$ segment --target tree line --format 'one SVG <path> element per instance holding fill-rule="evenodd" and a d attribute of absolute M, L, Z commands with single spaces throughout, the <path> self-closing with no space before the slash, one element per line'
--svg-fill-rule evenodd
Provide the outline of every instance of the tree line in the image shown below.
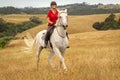
<path fill-rule="evenodd" d="M 111 9 L 107 8 L 109 9 L 104 9 L 98 8 L 99 4 L 91 5 L 83 3 L 80 4 L 80 3 L 76 4 L 72 4 L 60 6 L 57 7 L 60 8 L 67 8 L 68 10 L 68 14 L 71 15 L 83 15 L 96 14 L 100 14 L 115 13 L 119 13 L 120 12 L 120 8 L 116 9 L 116 8 Z M 0 10 L 0 14 L 46 14 L 47 12 L 50 8 L 50 7 L 37 8 L 29 7 L 21 8 L 17 8 L 9 6 L 10 7 L 1 7 Z"/>

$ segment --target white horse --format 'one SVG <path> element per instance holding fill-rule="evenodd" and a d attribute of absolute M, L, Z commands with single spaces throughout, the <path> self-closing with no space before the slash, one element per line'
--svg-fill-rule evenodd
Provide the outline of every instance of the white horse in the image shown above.
<path fill-rule="evenodd" d="M 60 65 L 62 65 L 64 70 L 67 71 L 67 69 L 66 65 L 64 61 L 64 56 L 66 48 L 69 46 L 68 41 L 68 39 L 66 35 L 66 29 L 68 25 L 67 21 L 68 23 L 68 20 L 67 9 L 61 9 L 63 10 L 59 10 L 59 17 L 56 24 L 55 24 L 56 26 L 50 38 L 50 40 L 48 43 L 47 48 L 48 50 L 49 48 L 50 54 L 50 55 L 48 59 L 53 69 L 55 67 L 52 61 L 52 59 L 55 53 L 59 58 L 60 60 Z M 45 43 L 43 42 L 45 42 L 44 39 L 46 34 L 46 30 L 43 30 L 41 31 L 37 34 L 32 44 L 29 44 L 29 40 L 26 38 L 24 39 L 27 45 L 30 47 L 34 44 L 34 42 L 36 42 L 37 54 L 37 69 L 38 67 L 39 62 L 40 54 L 43 48 Z M 52 48 L 50 47 L 50 43 L 51 41 L 52 47 Z"/>

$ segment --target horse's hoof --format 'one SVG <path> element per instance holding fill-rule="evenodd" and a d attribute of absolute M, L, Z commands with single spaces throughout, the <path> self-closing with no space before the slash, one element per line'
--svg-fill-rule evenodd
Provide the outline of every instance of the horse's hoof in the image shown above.
<path fill-rule="evenodd" d="M 67 48 L 70 48 L 70 46 L 67 46 Z"/>
<path fill-rule="evenodd" d="M 63 73 L 66 74 L 67 74 L 67 69 L 65 69 Z"/>
<path fill-rule="evenodd" d="M 67 72 L 67 69 L 64 69 L 64 72 Z"/>

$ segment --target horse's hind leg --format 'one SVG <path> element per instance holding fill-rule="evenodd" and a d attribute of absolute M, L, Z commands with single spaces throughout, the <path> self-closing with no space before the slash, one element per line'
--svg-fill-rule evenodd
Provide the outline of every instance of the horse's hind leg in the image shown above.
<path fill-rule="evenodd" d="M 48 59 L 50 63 L 50 64 L 54 70 L 55 66 L 52 61 L 53 55 L 54 57 L 54 53 L 55 52 L 51 51 L 49 56 Z"/>
<path fill-rule="evenodd" d="M 37 50 L 37 56 L 36 54 L 37 58 L 37 70 L 38 70 L 40 57 L 40 54 L 43 48 L 44 47 L 38 47 Z"/>

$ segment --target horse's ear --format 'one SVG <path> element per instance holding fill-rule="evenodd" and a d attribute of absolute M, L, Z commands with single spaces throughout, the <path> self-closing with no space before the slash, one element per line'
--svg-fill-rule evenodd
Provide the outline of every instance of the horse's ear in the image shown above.
<path fill-rule="evenodd" d="M 61 13 L 61 10 L 58 9 L 58 12 Z"/>
<path fill-rule="evenodd" d="M 59 11 L 61 10 L 57 9 L 58 12 L 61 12 Z"/>
<path fill-rule="evenodd" d="M 63 12 L 67 13 L 67 9 L 58 9 L 58 10 L 59 13 Z"/>
<path fill-rule="evenodd" d="M 65 9 L 66 14 L 67 13 L 67 9 Z"/>

